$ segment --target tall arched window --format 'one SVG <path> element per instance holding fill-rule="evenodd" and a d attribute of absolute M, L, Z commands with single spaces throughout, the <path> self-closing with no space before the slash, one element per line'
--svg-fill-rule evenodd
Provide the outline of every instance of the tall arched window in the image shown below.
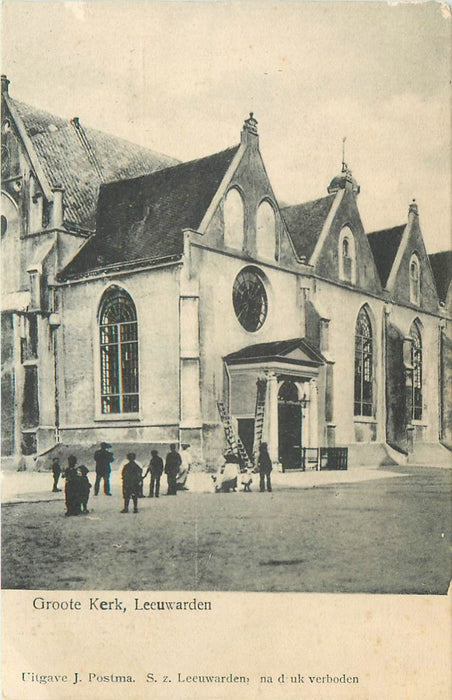
<path fill-rule="evenodd" d="M 275 260 L 276 248 L 276 224 L 275 211 L 269 202 L 265 200 L 258 206 L 256 225 L 256 247 L 258 256 L 262 257 L 269 260 Z"/>
<path fill-rule="evenodd" d="M 372 416 L 373 412 L 373 343 L 371 322 L 367 311 L 363 306 L 358 315 L 355 332 L 355 361 L 354 384 L 354 415 L 359 416 Z"/>
<path fill-rule="evenodd" d="M 224 205 L 224 240 L 225 246 L 242 251 L 244 239 L 244 207 L 242 197 L 237 189 L 233 188 L 227 193 Z"/>
<path fill-rule="evenodd" d="M 128 293 L 118 287 L 114 287 L 107 292 L 102 302 L 99 320 L 100 344 L 101 398 L 101 409 L 103 414 L 124 413 L 136 413 L 139 407 L 138 348 L 138 332 L 136 310 L 132 299 Z"/>
<path fill-rule="evenodd" d="M 339 278 L 347 282 L 356 283 L 356 266 L 355 243 L 353 233 L 349 227 L 344 227 L 341 232 L 339 238 L 339 248 L 338 252 L 339 256 Z"/>
<path fill-rule="evenodd" d="M 419 260 L 416 254 L 412 254 L 410 261 L 409 275 L 410 281 L 410 301 L 412 304 L 419 305 L 420 301 L 420 267 Z"/>
<path fill-rule="evenodd" d="M 417 324 L 413 323 L 410 331 L 410 335 L 412 340 L 412 365 L 413 369 L 412 394 L 412 419 L 417 420 L 422 420 L 422 383 L 423 379 L 422 372 L 422 344 L 420 331 Z"/>

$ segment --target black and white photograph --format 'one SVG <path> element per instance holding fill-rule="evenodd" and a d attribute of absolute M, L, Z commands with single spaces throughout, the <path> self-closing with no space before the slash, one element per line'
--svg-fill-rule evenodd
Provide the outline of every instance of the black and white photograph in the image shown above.
<path fill-rule="evenodd" d="M 2 79 L 2 584 L 4 589 L 240 591 L 264 592 L 447 594 L 450 582 L 451 391 L 450 14 L 441 4 L 387 6 L 373 3 L 5 3 L 3 7 L 4 72 Z"/>
<path fill-rule="evenodd" d="M 442 700 L 450 694 L 451 495 L 452 473 L 451 9 L 446 3 L 255 1 L 83 1 L 5 0 L 2 4 L 1 136 L 1 509 L 2 697 L 14 700 L 277 700 Z"/>

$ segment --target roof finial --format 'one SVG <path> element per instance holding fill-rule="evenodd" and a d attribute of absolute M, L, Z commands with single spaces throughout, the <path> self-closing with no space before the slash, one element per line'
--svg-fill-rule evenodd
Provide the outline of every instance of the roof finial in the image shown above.
<path fill-rule="evenodd" d="M 258 123 L 254 116 L 254 112 L 249 112 L 249 118 L 245 120 L 243 125 L 241 137 L 241 142 L 249 145 L 253 144 L 256 145 L 258 141 L 258 134 L 257 125 Z"/>
<path fill-rule="evenodd" d="M 413 199 L 409 206 L 409 213 L 412 213 L 416 215 L 419 215 L 418 205 L 415 198 L 413 198 Z"/>
<path fill-rule="evenodd" d="M 342 172 L 347 172 L 348 168 L 346 163 L 345 160 L 345 147 L 346 137 L 345 135 L 342 139 Z"/>

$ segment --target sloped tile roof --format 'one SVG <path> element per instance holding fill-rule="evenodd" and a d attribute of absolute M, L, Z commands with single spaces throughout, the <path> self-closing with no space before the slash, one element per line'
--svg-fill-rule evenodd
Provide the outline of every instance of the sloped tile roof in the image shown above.
<path fill-rule="evenodd" d="M 97 232 L 83 247 L 63 272 L 61 277 L 82 275 L 94 269 L 111 265 L 129 263 L 145 259 L 149 260 L 181 255 L 183 251 L 183 229 L 197 229 L 239 147 L 235 146 L 220 153 L 165 169 L 143 177 L 111 183 L 101 187 L 98 208 Z"/>
<path fill-rule="evenodd" d="M 439 298 L 443 303 L 446 299 L 452 276 L 452 251 L 442 251 L 428 256 L 431 264 Z"/>
<path fill-rule="evenodd" d="M 231 353 L 224 358 L 228 363 L 247 362 L 267 360 L 274 360 L 278 358 L 283 358 L 291 352 L 297 349 L 301 349 L 310 361 L 316 364 L 323 364 L 325 360 L 319 351 L 314 348 L 305 338 L 295 338 L 290 340 L 275 341 L 260 343 L 244 347 L 238 351 Z"/>
<path fill-rule="evenodd" d="M 82 125 L 82 131 L 78 130 L 74 123 L 10 98 L 22 121 L 35 149 L 44 172 L 52 187 L 62 185 L 64 189 L 64 202 L 65 220 L 87 230 L 94 230 L 98 192 L 101 181 L 98 165 L 104 182 L 143 175 L 176 164 L 178 160 Z M 82 143 L 85 135 L 87 146 Z"/>
<path fill-rule="evenodd" d="M 368 235 L 368 239 L 383 288 L 385 287 L 388 279 L 399 247 L 402 239 L 403 233 L 406 227 L 406 223 L 392 228 L 370 233 Z"/>
<path fill-rule="evenodd" d="M 335 198 L 335 193 L 322 198 L 305 203 L 286 207 L 281 210 L 298 257 L 305 257 L 307 262 L 311 258 L 316 244 L 322 230 L 324 224 Z"/>

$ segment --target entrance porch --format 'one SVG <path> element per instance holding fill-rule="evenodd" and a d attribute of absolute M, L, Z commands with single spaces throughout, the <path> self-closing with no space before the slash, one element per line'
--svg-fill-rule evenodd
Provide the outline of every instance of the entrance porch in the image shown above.
<path fill-rule="evenodd" d="M 229 378 L 229 412 L 237 433 L 251 461 L 255 464 L 260 444 L 266 441 L 272 463 L 281 465 L 283 471 L 305 468 L 307 455 L 311 449 L 316 451 L 321 441 L 318 436 L 323 433 L 323 424 L 319 412 L 319 393 L 324 392 L 323 369 L 325 362 L 321 354 L 304 339 L 298 338 L 290 340 L 259 344 L 244 348 L 224 358 Z"/>

